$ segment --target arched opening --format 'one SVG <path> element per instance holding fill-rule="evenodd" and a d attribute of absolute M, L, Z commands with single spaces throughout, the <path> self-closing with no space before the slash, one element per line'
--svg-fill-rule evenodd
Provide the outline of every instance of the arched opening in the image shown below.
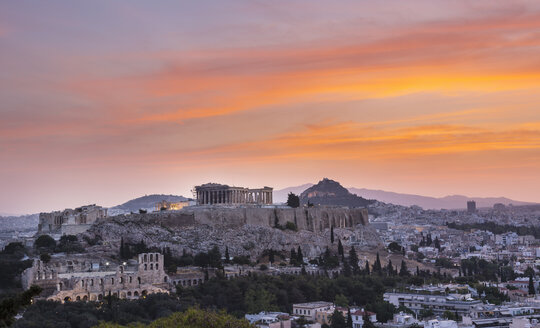
<path fill-rule="evenodd" d="M 114 278 L 111 278 L 111 284 L 114 285 Z"/>
<path fill-rule="evenodd" d="M 98 300 L 101 300 L 99 301 L 103 300 L 103 295 L 101 294 L 98 295 Z"/>
<path fill-rule="evenodd" d="M 155 270 L 158 270 L 158 265 L 160 265 L 156 263 L 155 266 Z"/>
<path fill-rule="evenodd" d="M 150 266 L 150 270 L 153 270 L 153 263 L 151 263 Z"/>
<path fill-rule="evenodd" d="M 138 283 L 140 286 L 141 282 L 141 278 L 139 277 L 137 277 Z"/>
<path fill-rule="evenodd" d="M 141 294 L 142 296 L 146 296 L 147 295 L 147 291 L 145 290 L 143 290 Z"/>
<path fill-rule="evenodd" d="M 153 254 L 150 254 L 150 262 L 153 262 Z"/>
<path fill-rule="evenodd" d="M 147 271 L 147 264 L 144 264 L 144 270 Z"/>
<path fill-rule="evenodd" d="M 77 296 L 76 299 L 76 301 L 80 301 L 81 300 L 80 296 Z"/>
<path fill-rule="evenodd" d="M 131 291 L 128 291 L 127 294 L 128 297 L 131 297 L 132 295 Z"/>
<path fill-rule="evenodd" d="M 130 275 L 129 279 L 129 283 L 132 283 L 132 277 Z"/>
<path fill-rule="evenodd" d="M 85 301 L 89 300 L 88 299 L 88 296 L 86 295 L 84 296 L 83 296 L 82 300 Z"/>
<path fill-rule="evenodd" d="M 147 254 L 145 254 L 143 258 L 143 261 L 146 262 L 147 262 L 148 258 L 147 260 Z"/>
<path fill-rule="evenodd" d="M 121 292 L 120 294 L 120 298 L 123 299 L 127 298 L 126 297 L 126 293 L 125 292 Z"/>
<path fill-rule="evenodd" d="M 95 294 L 91 294 L 93 295 L 90 295 L 90 300 L 92 301 L 96 301 L 97 298 Z"/>
<path fill-rule="evenodd" d="M 157 263 L 158 259 L 158 254 L 155 254 L 155 260 Z"/>
<path fill-rule="evenodd" d="M 71 300 L 72 299 L 68 296 L 64 298 L 64 302 L 70 302 Z"/>
<path fill-rule="evenodd" d="M 168 279 L 167 280 L 167 276 L 164 276 L 164 282 L 166 283 Z"/>
<path fill-rule="evenodd" d="M 138 297 L 139 295 L 138 291 L 135 291 L 134 294 L 135 297 Z"/>

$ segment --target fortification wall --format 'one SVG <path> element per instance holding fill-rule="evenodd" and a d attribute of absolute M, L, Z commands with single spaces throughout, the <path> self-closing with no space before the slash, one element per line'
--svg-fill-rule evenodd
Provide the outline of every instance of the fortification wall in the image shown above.
<path fill-rule="evenodd" d="M 293 222 L 301 230 L 306 230 L 314 232 L 322 232 L 332 226 L 344 228 L 348 227 L 353 228 L 359 224 L 364 225 L 368 225 L 368 216 L 367 209 L 355 208 L 351 209 L 347 208 L 322 207 L 302 208 L 270 208 L 248 207 L 237 207 L 233 208 L 204 206 L 200 207 L 186 208 L 178 211 L 162 213 L 151 213 L 152 219 L 166 226 L 175 227 L 190 226 L 198 224 L 211 225 L 225 225 L 231 227 L 239 227 L 247 224 L 274 227 L 278 224 L 284 227 L 287 222 Z"/>

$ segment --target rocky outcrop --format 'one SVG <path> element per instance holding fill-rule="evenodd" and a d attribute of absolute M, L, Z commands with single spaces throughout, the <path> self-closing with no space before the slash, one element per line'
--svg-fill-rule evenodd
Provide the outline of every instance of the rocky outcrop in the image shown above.
<path fill-rule="evenodd" d="M 373 201 L 365 199 L 349 192 L 349 191 L 336 181 L 325 178 L 317 184 L 307 189 L 301 193 L 300 198 L 301 204 L 307 204 L 309 203 L 317 205 L 336 205 L 352 207 L 365 207 L 374 202 Z"/>
<path fill-rule="evenodd" d="M 121 237 L 127 242 L 136 243 L 143 239 L 146 245 L 160 248 L 170 247 L 173 252 L 180 254 L 185 250 L 189 253 L 196 253 L 209 250 L 216 244 L 223 252 L 227 246 L 231 256 L 246 255 L 256 258 L 267 248 L 287 252 L 299 245 L 307 256 L 317 256 L 330 245 L 330 227 L 334 226 L 335 237 L 343 240 L 345 245 L 356 230 L 362 230 L 368 247 L 376 246 L 379 242 L 377 233 L 368 225 L 366 209 L 329 208 L 321 207 L 292 209 L 288 208 L 255 208 L 245 207 L 237 208 L 199 207 L 179 211 L 119 216 L 105 219 L 94 225 L 86 234 L 88 240 L 101 239 L 104 244 L 110 244 L 116 252 Z M 283 229 L 287 222 L 293 222 L 298 227 L 298 231 Z"/>

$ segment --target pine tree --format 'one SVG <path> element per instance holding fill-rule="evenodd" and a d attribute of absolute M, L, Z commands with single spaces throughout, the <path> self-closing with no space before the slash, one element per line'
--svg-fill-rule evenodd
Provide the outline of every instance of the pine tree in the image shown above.
<path fill-rule="evenodd" d="M 341 244 L 341 239 L 338 239 L 338 254 L 343 256 L 344 255 L 344 251 L 342 243 Z"/>
<path fill-rule="evenodd" d="M 364 313 L 363 319 L 364 323 L 363 324 L 363 328 L 375 328 L 375 325 L 372 323 L 370 318 L 366 310 Z"/>
<path fill-rule="evenodd" d="M 343 272 L 346 277 L 350 277 L 352 272 L 351 271 L 351 267 L 349 263 L 349 261 L 345 260 L 343 263 Z"/>
<path fill-rule="evenodd" d="M 297 261 L 297 254 L 294 248 L 292 248 L 290 254 L 290 264 L 292 265 L 296 265 Z"/>
<path fill-rule="evenodd" d="M 366 275 L 370 275 L 370 267 L 369 262 L 367 259 L 365 265 L 365 269 L 364 271 Z"/>
<path fill-rule="evenodd" d="M 416 276 L 420 276 L 420 271 L 418 265 L 416 268 Z"/>
<path fill-rule="evenodd" d="M 431 246 L 432 242 L 433 243 L 431 234 L 429 234 L 428 233 L 426 242 L 427 246 Z"/>
<path fill-rule="evenodd" d="M 349 328 L 353 328 L 353 324 L 351 312 L 349 307 L 348 309 L 347 318 L 347 326 L 345 327 Z"/>
<path fill-rule="evenodd" d="M 333 245 L 334 241 L 334 228 L 335 227 L 331 226 L 331 242 Z"/>
<path fill-rule="evenodd" d="M 123 237 L 121 237 L 120 250 L 120 257 L 121 259 L 125 259 L 125 253 L 124 244 Z"/>
<path fill-rule="evenodd" d="M 438 249 L 439 251 L 441 247 L 440 245 L 440 242 L 437 236 L 434 241 L 434 247 Z"/>
<path fill-rule="evenodd" d="M 330 323 L 331 321 L 330 327 L 333 328 L 346 328 L 346 323 L 342 313 L 336 309 L 335 309 L 333 313 L 330 318 Z"/>
<path fill-rule="evenodd" d="M 379 254 L 378 251 L 376 255 L 376 260 L 374 264 L 373 265 L 373 272 L 378 274 L 382 274 L 382 267 Z"/>
<path fill-rule="evenodd" d="M 302 251 L 300 246 L 298 246 L 297 255 L 297 259 L 298 263 L 303 264 L 304 262 Z"/>
<path fill-rule="evenodd" d="M 269 252 L 269 261 L 270 263 L 274 263 L 275 259 L 274 257 L 274 253 L 273 249 L 270 249 Z"/>
<path fill-rule="evenodd" d="M 404 277 L 408 276 L 410 275 L 405 261 L 403 260 L 402 259 L 401 266 L 399 273 L 399 276 Z"/>
<path fill-rule="evenodd" d="M 529 295 L 535 295 L 536 293 L 534 284 L 533 279 L 533 275 L 531 274 L 530 273 L 529 278 L 528 291 Z"/>
<path fill-rule="evenodd" d="M 229 253 L 228 246 L 226 246 L 225 253 L 225 263 L 229 263 L 230 261 L 230 257 Z"/>
<path fill-rule="evenodd" d="M 350 251 L 349 252 L 349 260 L 351 268 L 352 268 L 353 274 L 359 274 L 360 269 L 358 263 L 358 257 L 355 250 L 354 246 L 352 246 Z"/>
<path fill-rule="evenodd" d="M 390 276 L 394 275 L 394 271 L 391 259 L 390 258 L 386 268 L 387 275 Z"/>

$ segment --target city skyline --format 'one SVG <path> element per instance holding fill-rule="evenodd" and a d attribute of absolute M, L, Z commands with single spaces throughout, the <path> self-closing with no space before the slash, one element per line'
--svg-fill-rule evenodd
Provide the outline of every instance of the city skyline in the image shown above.
<path fill-rule="evenodd" d="M 331 178 L 347 186 L 439 197 L 455 193 L 475 197 L 503 197 L 532 202 L 540 201 L 540 70 L 539 66 L 540 4 L 533 1 L 455 1 L 416 1 L 392 4 L 353 1 L 331 6 L 322 1 L 296 2 L 159 3 L 98 1 L 68 4 L 59 0 L 41 3 L 20 1 L 0 3 L 0 135 L 1 171 L 0 212 L 20 214 L 59 209 L 93 203 L 111 207 L 144 194 L 162 193 L 189 196 L 193 186 L 209 181 L 251 187 L 267 185 L 280 189 Z"/>

